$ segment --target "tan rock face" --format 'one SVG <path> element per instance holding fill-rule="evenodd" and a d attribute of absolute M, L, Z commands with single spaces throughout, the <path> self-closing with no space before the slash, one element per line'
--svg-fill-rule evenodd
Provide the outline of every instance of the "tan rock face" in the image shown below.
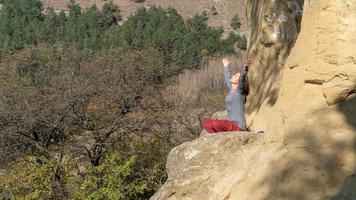
<path fill-rule="evenodd" d="M 205 134 L 195 141 L 181 145 L 171 152 L 167 165 L 170 179 L 152 199 L 175 199 L 274 200 L 312 200 L 317 199 L 344 200 L 355 199 L 356 171 L 356 67 L 355 59 L 356 53 L 356 0 L 309 0 L 304 2 L 302 23 L 298 37 L 298 10 L 295 1 L 269 1 L 247 0 L 248 15 L 251 21 L 250 54 L 255 60 L 255 64 L 251 67 L 252 94 L 249 98 L 248 117 L 253 131 L 264 131 L 263 135 L 245 145 L 238 142 L 228 143 L 235 140 L 228 134 L 205 139 Z M 274 30 L 283 30 L 288 37 L 274 37 Z M 284 11 L 289 23 L 283 22 L 280 10 Z M 195 161 L 186 161 L 185 154 L 190 158 Z M 216 117 L 221 117 L 225 113 L 217 113 Z M 295 10 L 290 10 L 290 4 L 294 6 Z M 270 12 L 273 20 L 269 21 Z"/>
<path fill-rule="evenodd" d="M 271 187 L 268 195 L 277 199 L 328 199 L 334 196 L 334 199 L 350 199 L 354 193 L 348 187 L 355 184 L 355 180 L 351 178 L 356 169 L 355 151 L 356 121 L 356 95 L 351 95 L 355 92 L 356 86 L 355 76 L 356 66 L 354 59 L 356 52 L 356 17 L 356 1 L 341 1 L 320 0 L 316 1 L 305 1 L 300 34 L 285 64 L 281 69 L 275 104 L 268 103 L 268 98 L 264 99 L 253 119 L 253 129 L 266 131 L 266 139 L 269 143 L 281 145 L 281 149 L 288 149 L 287 154 L 278 159 L 280 165 L 285 165 L 279 170 L 273 170 L 274 182 L 281 185 Z M 278 180 L 288 169 L 293 169 L 293 173 L 282 180 Z M 269 186 L 273 184 L 265 182 Z"/>
<path fill-rule="evenodd" d="M 248 52 L 249 56 L 253 61 L 254 63 L 250 69 L 250 77 L 252 89 L 246 110 L 254 116 L 265 100 L 270 104 L 274 104 L 278 95 L 280 85 L 279 81 L 281 78 L 282 70 L 286 59 L 289 54 L 290 50 L 297 38 L 300 28 L 300 21 L 302 17 L 302 5 L 301 1 L 289 1 L 285 0 L 277 1 L 269 1 L 247 0 L 246 3 L 247 13 L 247 17 L 249 21 L 250 31 L 250 36 Z"/>
<path fill-rule="evenodd" d="M 346 74 L 343 75 L 340 75 L 335 77 L 331 80 L 322 84 L 322 88 L 324 96 L 328 105 L 332 105 L 346 100 L 349 95 L 354 92 L 355 88 L 355 81 L 350 79 Z"/>

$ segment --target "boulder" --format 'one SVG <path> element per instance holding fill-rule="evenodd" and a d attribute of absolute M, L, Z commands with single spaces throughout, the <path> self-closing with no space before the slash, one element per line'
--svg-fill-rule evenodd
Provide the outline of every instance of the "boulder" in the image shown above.
<path fill-rule="evenodd" d="M 250 170 L 254 163 L 254 158 L 264 150 L 261 148 L 255 148 L 255 146 L 263 141 L 262 135 L 246 132 L 222 132 L 218 134 L 205 134 L 197 139 L 183 144 L 176 147 L 169 153 L 166 166 L 167 167 L 168 179 L 165 184 L 150 200 L 171 199 L 183 200 L 188 199 L 202 200 L 213 199 L 223 199 L 228 197 L 234 184 L 243 180 L 250 175 Z"/>

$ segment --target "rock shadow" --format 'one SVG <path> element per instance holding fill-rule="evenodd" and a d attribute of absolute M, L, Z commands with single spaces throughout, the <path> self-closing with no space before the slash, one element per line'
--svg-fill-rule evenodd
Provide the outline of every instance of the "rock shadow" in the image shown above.
<path fill-rule="evenodd" d="M 335 105 L 338 111 L 344 115 L 347 123 L 350 127 L 347 133 L 343 133 L 345 129 L 332 129 L 330 122 L 322 123 L 313 129 L 313 125 L 303 125 L 303 128 L 299 129 L 285 137 L 285 145 L 283 148 L 287 149 L 286 154 L 270 164 L 270 175 L 257 184 L 258 188 L 265 187 L 265 194 L 263 199 L 267 200 L 276 199 L 301 200 L 312 199 L 347 200 L 356 199 L 356 169 L 353 169 L 356 164 L 353 159 L 356 155 L 356 95 L 354 95 L 346 101 Z M 344 139 L 338 139 L 327 134 L 345 134 Z M 354 138 L 351 141 L 346 138 Z"/>
<path fill-rule="evenodd" d="M 337 194 L 331 198 L 329 199 L 332 200 L 355 200 L 356 198 L 356 173 L 354 173 L 346 178 L 341 188 Z M 338 103 L 338 108 L 343 114 L 344 112 L 347 121 L 355 130 L 355 136 L 356 134 L 356 96 L 355 94 L 351 96 L 346 100 L 346 101 L 339 104 Z M 356 141 L 354 141 L 354 146 L 355 152 L 356 154 Z"/>

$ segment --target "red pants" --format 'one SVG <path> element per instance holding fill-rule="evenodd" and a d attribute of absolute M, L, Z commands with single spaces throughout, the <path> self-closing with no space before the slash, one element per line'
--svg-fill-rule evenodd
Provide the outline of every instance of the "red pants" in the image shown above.
<path fill-rule="evenodd" d="M 229 131 L 242 131 L 242 129 L 240 128 L 236 122 L 228 120 L 210 119 L 204 119 L 202 122 L 203 127 L 208 131 L 208 133 L 220 132 Z"/>

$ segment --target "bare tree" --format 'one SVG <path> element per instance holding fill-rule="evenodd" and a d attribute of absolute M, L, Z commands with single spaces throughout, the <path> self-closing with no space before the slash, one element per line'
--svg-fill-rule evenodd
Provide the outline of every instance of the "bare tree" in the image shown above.
<path fill-rule="evenodd" d="M 24 154 L 39 154 L 48 156 L 52 146 L 57 146 L 68 142 L 67 138 L 77 134 L 74 130 L 81 132 L 86 131 L 90 133 L 90 139 L 94 142 L 90 145 L 83 145 L 92 165 L 99 165 L 101 159 L 110 143 L 116 141 L 113 137 L 117 131 L 121 120 L 137 106 L 145 92 L 152 90 L 160 83 L 163 71 L 162 62 L 155 51 L 150 49 L 139 52 L 124 53 L 115 51 L 89 58 L 74 49 L 65 50 L 48 55 L 41 47 L 28 49 L 7 58 L 1 63 L 0 74 L 1 78 L 0 89 L 2 96 L 0 102 L 0 140 L 0 153 L 6 157 Z"/>

